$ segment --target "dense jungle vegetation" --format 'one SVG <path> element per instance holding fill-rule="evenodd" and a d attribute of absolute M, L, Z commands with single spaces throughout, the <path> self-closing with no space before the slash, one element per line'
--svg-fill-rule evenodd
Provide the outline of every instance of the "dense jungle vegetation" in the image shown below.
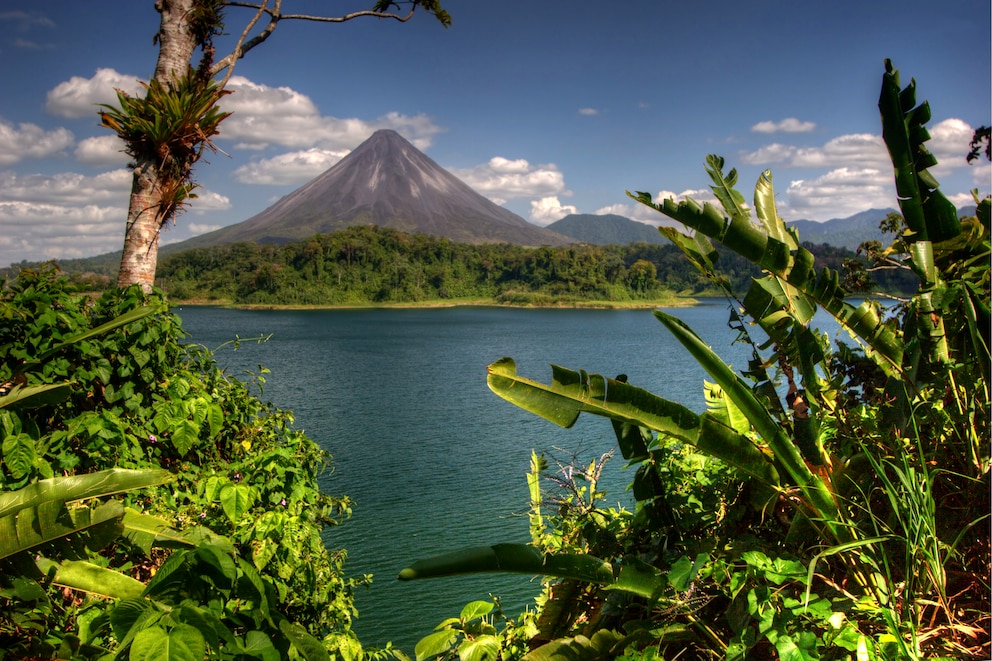
<path fill-rule="evenodd" d="M 422 234 L 408 234 L 370 224 L 283 245 L 237 244 L 186 251 L 162 260 L 157 282 L 175 300 L 223 301 L 238 304 L 283 305 L 354 305 L 387 303 L 481 301 L 522 305 L 563 305 L 585 302 L 653 302 L 677 296 L 720 295 L 720 291 L 688 262 L 674 245 L 636 244 L 628 246 L 581 245 L 531 248 L 505 244 L 470 245 Z M 743 292 L 761 270 L 731 251 L 723 250 L 716 267 L 734 290 Z M 844 264 L 864 266 L 855 253 L 826 245 L 810 246 L 818 265 L 840 270 Z M 880 288 L 897 291 L 908 283 L 898 272 L 885 271 L 876 279 Z"/>
<path fill-rule="evenodd" d="M 609 508 L 597 480 L 606 455 L 575 466 L 535 453 L 528 482 L 532 542 L 470 548 L 416 561 L 399 574 L 404 581 L 471 572 L 510 571 L 547 577 L 536 612 L 508 619 L 495 602 L 474 602 L 419 641 L 417 659 L 519 658 L 531 660 L 789 659 L 857 659 L 990 658 L 990 308 L 990 198 L 978 201 L 977 216 L 961 219 L 927 170 L 937 162 L 926 148 L 929 105 L 916 105 L 914 84 L 901 90 L 897 73 L 887 61 L 879 104 L 904 222 L 891 246 L 870 249 L 874 262 L 910 271 L 919 283 L 911 299 L 889 311 L 869 299 L 855 306 L 836 271 L 813 269 L 813 256 L 778 215 L 770 171 L 759 177 L 750 208 L 720 156 L 709 156 L 706 168 L 720 206 L 631 194 L 632 198 L 684 224 L 692 232 L 664 231 L 700 271 L 725 286 L 714 270 L 714 241 L 748 259 L 763 270 L 742 296 L 727 286 L 733 326 L 754 357 L 739 374 L 677 317 L 656 309 L 655 316 L 710 376 L 702 415 L 617 378 L 553 366 L 550 384 L 518 375 L 512 357 L 489 365 L 488 385 L 499 397 L 566 428 L 584 413 L 609 418 L 621 455 L 636 472 L 632 481 L 635 511 Z M 836 344 L 809 324 L 817 307 L 830 312 L 855 341 Z"/>
<path fill-rule="evenodd" d="M 418 661 L 742 659 L 854 659 L 990 658 L 990 308 L 990 198 L 977 198 L 976 216 L 960 219 L 927 170 L 937 162 L 926 148 L 929 108 L 886 62 L 879 105 L 902 213 L 890 247 L 871 246 L 871 264 L 907 272 L 917 284 L 909 300 L 885 310 L 870 298 L 854 306 L 844 281 L 861 287 L 867 273 L 814 268 L 814 254 L 778 216 L 770 171 L 760 177 L 748 206 L 721 157 L 707 158 L 707 171 L 720 206 L 630 196 L 690 228 L 663 230 L 686 261 L 729 299 L 733 326 L 754 357 L 738 374 L 676 317 L 658 310 L 654 316 L 705 369 L 707 410 L 700 414 L 616 378 L 555 366 L 550 384 L 520 376 L 511 357 L 490 365 L 487 383 L 497 395 L 560 426 L 571 426 L 582 413 L 608 417 L 621 454 L 633 469 L 634 511 L 606 507 L 597 478 L 607 455 L 564 466 L 537 447 L 519 499 L 530 504 L 531 543 L 471 548 L 412 562 L 399 576 L 408 581 L 465 572 L 512 571 L 544 576 L 544 589 L 533 609 L 518 615 L 501 612 L 499 600 L 473 602 L 426 634 L 415 650 Z M 138 285 L 86 297 L 51 266 L 23 270 L 0 289 L 0 659 L 259 660 L 407 658 L 399 649 L 364 647 L 351 630 L 354 591 L 364 580 L 344 578 L 345 551 L 325 547 L 320 533 L 348 517 L 349 499 L 321 493 L 316 480 L 330 458 L 293 425 L 292 414 L 263 403 L 243 383 L 220 370 L 207 350 L 188 343 L 161 290 L 144 293 Z M 324 237 L 293 247 L 256 249 L 278 259 L 246 265 L 242 277 L 311 270 L 315 282 L 362 275 L 332 268 L 342 255 L 296 263 L 286 256 L 329 248 L 335 238 Z M 809 324 L 817 308 L 830 312 L 852 335 L 852 344 L 836 344 Z M 743 290 L 716 267 L 731 252 L 758 270 Z M 378 278 L 429 279 L 392 257 L 378 264 Z M 555 251 L 536 251 L 531 269 L 556 282 Z M 342 237 L 382 236 L 384 241 L 431 242 L 363 228 Z M 456 261 L 434 259 L 440 272 Z"/>

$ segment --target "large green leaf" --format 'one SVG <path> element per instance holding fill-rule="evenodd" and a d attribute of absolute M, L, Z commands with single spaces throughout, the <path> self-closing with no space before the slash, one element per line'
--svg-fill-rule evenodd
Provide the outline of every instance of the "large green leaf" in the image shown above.
<path fill-rule="evenodd" d="M 88 474 L 57 477 L 38 481 L 15 491 L 0 493 L 0 517 L 8 516 L 22 509 L 37 507 L 48 502 L 71 502 L 89 498 L 106 496 L 165 483 L 175 478 L 168 471 L 159 469 L 136 470 L 128 469 L 109 469 Z"/>
<path fill-rule="evenodd" d="M 50 542 L 76 535 L 108 523 L 117 524 L 123 516 L 123 507 L 119 502 L 111 501 L 92 508 L 86 507 L 67 508 L 62 501 L 46 501 L 38 505 L 21 508 L 14 514 L 0 517 L 0 558 L 4 558 Z"/>
<path fill-rule="evenodd" d="M 931 137 L 924 126 L 931 119 L 930 106 L 926 102 L 916 107 L 915 80 L 904 89 L 900 89 L 899 74 L 886 59 L 878 105 L 882 123 L 882 134 L 893 164 L 898 202 L 907 225 L 911 231 L 908 240 L 937 242 L 950 239 L 960 234 L 961 228 L 955 207 L 940 191 L 936 181 L 927 169 L 936 164 L 936 160 L 923 144 Z"/>
<path fill-rule="evenodd" d="M 581 412 L 589 412 L 616 420 L 644 426 L 693 443 L 698 435 L 699 416 L 685 406 L 663 399 L 643 389 L 635 387 L 625 382 L 582 371 L 572 371 L 552 364 L 552 382 L 550 386 L 517 376 L 515 363 L 512 358 L 505 357 L 488 366 L 487 382 L 491 390 L 501 397 L 522 408 L 566 428 L 573 425 Z"/>
<path fill-rule="evenodd" d="M 613 571 L 610 564 L 598 558 L 582 554 L 542 554 L 536 547 L 525 544 L 506 543 L 489 546 L 468 548 L 416 561 L 400 572 L 398 579 L 411 580 L 464 574 L 468 573 L 499 572 L 521 573 L 533 575 L 550 575 L 597 583 L 608 584 L 614 581 Z"/>
<path fill-rule="evenodd" d="M 697 335 L 678 318 L 658 310 L 654 314 L 691 354 L 698 363 L 723 390 L 754 427 L 771 451 L 776 465 L 789 476 L 791 484 L 801 489 L 820 518 L 838 541 L 846 541 L 848 537 L 847 529 L 840 524 L 841 516 L 832 492 L 818 475 L 811 471 L 800 451 L 782 424 L 771 415 L 763 402 L 756 397 L 750 387 Z"/>
<path fill-rule="evenodd" d="M 137 599 L 141 597 L 145 589 L 145 585 L 140 581 L 114 570 L 98 566 L 85 561 L 65 561 L 59 566 L 53 580 L 55 584 L 90 593 L 101 597 L 115 599 Z"/>
<path fill-rule="evenodd" d="M 138 632 L 135 636 L 130 648 L 129 661 L 203 661 L 206 650 L 206 644 L 203 635 L 194 627 L 187 625 L 178 625 L 167 632 L 163 627 L 157 625 Z"/>
<path fill-rule="evenodd" d="M 289 640 L 293 646 L 306 661 L 330 661 L 330 657 L 320 641 L 311 635 L 300 625 L 286 620 L 281 620 L 279 626 L 280 630 Z"/>
<path fill-rule="evenodd" d="M 0 408 L 30 408 L 50 405 L 59 403 L 67 399 L 71 391 L 71 384 L 65 383 L 36 385 L 31 386 L 23 385 L 17 385 L 0 397 Z"/>
<path fill-rule="evenodd" d="M 720 459 L 770 486 L 779 486 L 779 477 L 771 461 L 744 435 L 736 432 L 709 414 L 698 415 L 683 405 L 665 399 L 625 382 L 552 365 L 553 377 L 551 386 L 518 376 L 512 358 L 503 358 L 488 367 L 488 385 L 497 395 L 526 410 L 565 427 L 570 427 L 582 412 L 603 416 L 618 422 L 657 431 L 667 438 L 680 440 Z"/>

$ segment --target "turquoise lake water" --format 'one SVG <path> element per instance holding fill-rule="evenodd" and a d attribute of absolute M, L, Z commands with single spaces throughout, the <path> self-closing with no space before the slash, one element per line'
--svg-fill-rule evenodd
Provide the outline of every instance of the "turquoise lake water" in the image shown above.
<path fill-rule="evenodd" d="M 399 583 L 395 575 L 414 559 L 468 546 L 529 541 L 527 518 L 528 496 L 525 478 L 532 449 L 565 460 L 574 455 L 583 465 L 616 446 L 609 420 L 585 415 L 567 431 L 521 410 L 493 394 L 486 385 L 486 365 L 504 356 L 515 358 L 519 375 L 546 383 L 551 379 L 550 363 L 612 377 L 624 372 L 631 383 L 702 412 L 703 372 L 648 310 L 545 310 L 477 307 L 299 311 L 250 311 L 189 307 L 177 310 L 192 341 L 216 350 L 218 363 L 232 374 L 269 368 L 262 398 L 294 412 L 297 426 L 333 455 L 334 471 L 321 482 L 327 493 L 349 495 L 355 502 L 353 517 L 324 538 L 329 547 L 348 549 L 348 574 L 374 574 L 373 585 L 355 596 L 360 615 L 353 626 L 366 646 L 391 642 L 412 654 L 414 644 L 444 618 L 456 616 L 466 602 L 499 594 L 506 611 L 519 612 L 539 593 L 539 583 L 524 575 L 481 575 Z M 728 307 L 721 301 L 668 311 L 680 317 L 737 369 L 745 366 L 747 354 L 727 325 Z M 609 503 L 633 505 L 624 489 L 632 476 L 617 453 L 604 473 Z M 243 341 L 236 351 L 224 342 L 272 334 L 264 344 Z"/>

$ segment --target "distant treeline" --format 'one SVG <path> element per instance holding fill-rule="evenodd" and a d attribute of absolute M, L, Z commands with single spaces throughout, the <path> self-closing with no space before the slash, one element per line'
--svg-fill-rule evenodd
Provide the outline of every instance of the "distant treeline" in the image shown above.
<path fill-rule="evenodd" d="M 157 284 L 175 300 L 216 300 L 248 305 L 350 305 L 458 300 L 491 300 L 496 303 L 546 305 L 588 301 L 632 302 L 662 298 L 673 293 L 695 297 L 715 293 L 712 283 L 698 272 L 673 245 L 602 246 L 579 244 L 561 247 L 524 247 L 506 244 L 468 245 L 424 234 L 409 234 L 369 224 L 282 245 L 243 243 L 191 250 L 168 257 L 158 264 Z M 731 253 L 723 253 L 718 261 L 719 271 L 737 291 L 745 291 L 752 277 L 760 274 L 747 262 Z M 843 260 L 855 257 L 851 251 L 825 246 L 810 246 L 820 264 L 840 270 Z"/>
<path fill-rule="evenodd" d="M 672 244 L 591 245 L 579 244 L 555 248 L 500 244 L 468 245 L 424 234 L 409 234 L 368 224 L 283 245 L 243 243 L 195 249 L 164 257 L 159 263 L 156 283 L 175 300 L 197 300 L 260 305 L 352 305 L 459 300 L 479 300 L 522 305 L 548 305 L 595 301 L 620 303 L 659 300 L 675 294 L 696 297 L 721 294 Z M 76 290 L 102 290 L 114 285 L 120 254 L 95 257 L 58 262 Z M 717 268 L 739 294 L 745 292 L 752 278 L 760 274 L 751 263 L 720 247 Z M 817 268 L 824 266 L 843 273 L 845 260 L 863 261 L 853 251 L 824 244 L 803 243 L 815 256 Z M 890 270 L 872 274 L 883 292 L 911 292 L 912 275 Z M 2 270 L 1 277 L 15 277 L 19 270 L 36 268 L 40 263 L 24 262 Z"/>

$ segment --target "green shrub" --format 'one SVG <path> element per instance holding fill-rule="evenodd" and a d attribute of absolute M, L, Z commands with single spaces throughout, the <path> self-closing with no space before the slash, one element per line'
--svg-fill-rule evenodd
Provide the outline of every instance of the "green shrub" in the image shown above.
<path fill-rule="evenodd" d="M 168 470 L 173 476 L 168 485 L 126 492 L 121 502 L 129 511 L 154 516 L 180 536 L 202 529 L 214 546 L 190 543 L 176 552 L 136 542 L 129 536 L 77 556 L 144 582 L 153 577 L 138 611 L 185 604 L 187 618 L 153 619 L 166 637 L 198 622 L 215 635 L 206 639 L 212 653 L 233 642 L 215 631 L 259 631 L 283 654 L 294 639 L 325 638 L 325 646 L 359 655 L 360 647 L 350 629 L 356 580 L 343 578 L 344 551 L 327 551 L 320 532 L 349 516 L 350 500 L 321 494 L 317 481 L 330 457 L 294 426 L 291 414 L 262 402 L 241 382 L 220 371 L 208 350 L 186 342 L 179 317 L 171 313 L 159 292 L 146 296 L 137 287 L 109 291 L 94 301 L 68 292 L 66 280 L 51 268 L 22 271 L 16 281 L 5 283 L 0 300 L 0 381 L 5 390 L 57 386 L 59 397 L 37 398 L 27 405 L 0 407 L 0 429 L 3 433 L 0 489 L 8 493 L 56 476 L 89 474 L 111 468 Z M 25 656 L 49 654 L 62 647 L 80 655 L 136 644 L 134 636 L 121 638 L 122 603 L 97 599 L 57 587 L 48 574 L 24 565 L 24 556 L 14 556 L 0 576 L 0 648 Z M 176 576 L 169 583 L 162 572 L 168 567 Z M 198 611 L 204 607 L 214 614 L 209 618 Z"/>

